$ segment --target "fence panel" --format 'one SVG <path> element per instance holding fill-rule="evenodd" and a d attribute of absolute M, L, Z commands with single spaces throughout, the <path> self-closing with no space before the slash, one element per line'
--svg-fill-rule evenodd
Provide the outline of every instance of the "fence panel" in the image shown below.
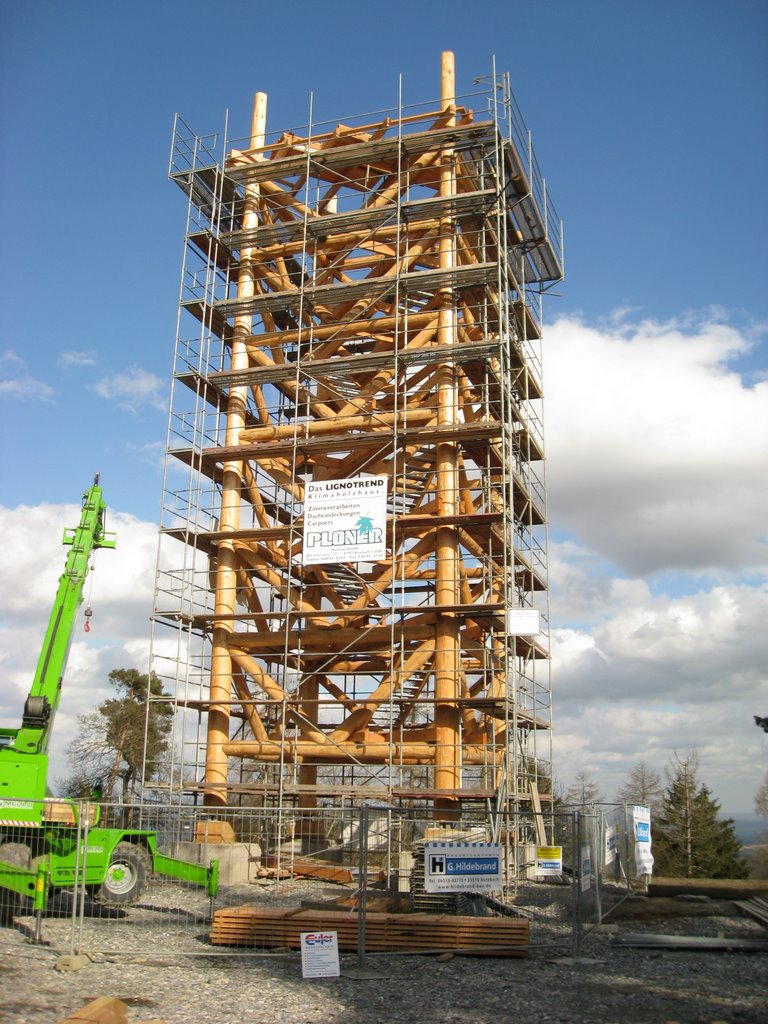
<path fill-rule="evenodd" d="M 546 815 L 547 834 L 564 851 L 557 873 L 536 844 L 536 831 L 530 813 L 465 816 L 460 822 L 435 823 L 430 809 L 366 805 L 315 809 L 73 804 L 70 822 L 57 824 L 72 850 L 72 869 L 68 878 L 58 873 L 41 924 L 47 941 L 62 951 L 100 953 L 110 956 L 231 955 L 296 947 L 296 922 L 338 932 L 342 950 L 357 955 L 389 949 L 395 953 L 465 947 L 515 956 L 529 948 L 572 952 L 593 912 L 588 902 L 589 887 L 582 888 L 584 836 L 591 836 L 595 829 L 574 815 Z M 482 844 L 498 851 L 501 879 L 498 891 L 428 891 L 425 874 L 425 843 Z M 215 861 L 219 878 L 214 897 L 210 865 Z M 417 918 L 432 920 L 420 936 Z M 590 865 L 599 863 L 590 837 Z M 390 941 L 399 927 L 407 939 Z M 295 923 L 292 933 L 286 924 L 287 911 Z"/>

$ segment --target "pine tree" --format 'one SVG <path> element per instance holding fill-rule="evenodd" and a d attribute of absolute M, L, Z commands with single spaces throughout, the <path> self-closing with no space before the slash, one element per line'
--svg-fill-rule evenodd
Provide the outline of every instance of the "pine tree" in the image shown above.
<path fill-rule="evenodd" d="M 681 758 L 676 754 L 672 765 L 668 770 L 669 784 L 664 796 L 661 812 L 652 831 L 655 873 L 662 876 L 699 878 L 745 878 L 749 872 L 739 855 L 741 848 L 734 831 L 732 819 L 719 819 L 720 805 L 706 785 L 698 782 L 698 760 L 695 752 L 690 752 L 686 758 Z"/>
<path fill-rule="evenodd" d="M 764 827 L 757 839 L 757 843 L 750 851 L 750 876 L 756 879 L 768 879 L 768 774 L 767 772 L 754 798 L 755 812 L 764 819 Z"/>

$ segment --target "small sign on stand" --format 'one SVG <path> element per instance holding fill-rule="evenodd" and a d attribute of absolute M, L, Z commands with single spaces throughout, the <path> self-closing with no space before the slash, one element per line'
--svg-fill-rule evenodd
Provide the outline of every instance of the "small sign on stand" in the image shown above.
<path fill-rule="evenodd" d="M 300 932 L 301 943 L 302 973 L 303 978 L 336 977 L 340 975 L 338 940 L 338 933 L 333 931 Z"/>
<path fill-rule="evenodd" d="M 537 879 L 558 878 L 562 877 L 563 866 L 562 859 L 562 846 L 538 846 L 537 851 L 536 874 Z"/>

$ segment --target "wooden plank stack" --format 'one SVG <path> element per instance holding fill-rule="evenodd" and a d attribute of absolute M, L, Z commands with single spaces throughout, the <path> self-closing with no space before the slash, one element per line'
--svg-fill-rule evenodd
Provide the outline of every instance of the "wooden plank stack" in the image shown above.
<path fill-rule="evenodd" d="M 389 914 L 369 911 L 366 915 L 366 952 L 411 952 L 450 951 L 473 955 L 526 957 L 529 938 L 529 922 L 524 919 L 500 917 L 471 917 L 440 914 Z M 213 945 L 244 945 L 262 948 L 299 948 L 301 932 L 320 931 L 337 931 L 340 951 L 356 952 L 358 947 L 358 914 L 340 911 L 265 909 L 247 906 L 225 908 L 215 912 L 210 938 Z"/>

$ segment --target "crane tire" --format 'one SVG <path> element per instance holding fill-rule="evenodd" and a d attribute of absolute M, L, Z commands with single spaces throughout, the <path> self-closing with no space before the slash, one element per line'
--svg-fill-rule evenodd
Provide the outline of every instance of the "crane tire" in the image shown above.
<path fill-rule="evenodd" d="M 124 840 L 117 844 L 114 850 L 103 882 L 96 891 L 96 899 L 102 904 L 113 907 L 121 907 L 135 903 L 143 891 L 151 872 L 151 862 L 145 847 Z"/>

